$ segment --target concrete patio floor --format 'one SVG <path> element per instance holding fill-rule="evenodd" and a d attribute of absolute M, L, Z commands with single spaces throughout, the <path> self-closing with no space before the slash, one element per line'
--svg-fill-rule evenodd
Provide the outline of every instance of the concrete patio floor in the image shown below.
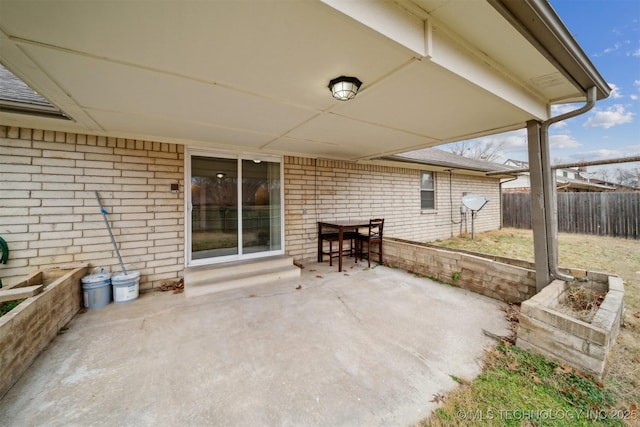
<path fill-rule="evenodd" d="M 13 426 L 117 425 L 121 426 L 198 425 L 237 426 L 402 426 L 415 424 L 437 407 L 433 395 L 444 394 L 456 386 L 450 375 L 470 379 L 480 373 L 484 347 L 495 344 L 481 329 L 505 336 L 509 329 L 498 301 L 394 269 L 379 267 L 369 269 L 346 261 L 347 273 L 338 273 L 336 267 L 315 263 L 306 265 L 299 279 L 235 290 L 189 299 L 182 294 L 150 292 L 127 304 L 111 305 L 76 315 L 65 334 L 60 334 L 0 402 L 1 423 Z"/>

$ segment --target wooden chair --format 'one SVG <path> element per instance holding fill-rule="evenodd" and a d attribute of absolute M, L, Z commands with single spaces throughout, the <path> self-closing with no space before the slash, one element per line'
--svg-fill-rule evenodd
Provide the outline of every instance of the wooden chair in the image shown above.
<path fill-rule="evenodd" d="M 359 254 L 362 261 L 365 251 L 367 255 L 368 266 L 371 267 L 371 256 L 377 253 L 379 265 L 383 263 L 383 231 L 384 219 L 380 218 L 370 219 L 368 229 L 366 234 L 358 233 L 357 237 L 356 252 L 356 258 Z M 366 252 L 363 248 L 366 241 Z M 374 249 L 377 245 L 377 251 Z"/>
<path fill-rule="evenodd" d="M 320 236 L 322 247 L 321 258 L 320 262 L 324 262 L 324 256 L 329 254 L 329 265 L 332 266 L 332 260 L 339 255 L 339 232 L 323 232 Z M 354 253 L 354 242 L 357 237 L 357 233 L 353 232 L 345 232 L 343 235 L 343 255 L 347 254 L 351 257 Z M 329 250 L 328 252 L 324 250 L 324 242 L 329 242 Z M 345 248 L 347 241 L 350 245 Z"/>

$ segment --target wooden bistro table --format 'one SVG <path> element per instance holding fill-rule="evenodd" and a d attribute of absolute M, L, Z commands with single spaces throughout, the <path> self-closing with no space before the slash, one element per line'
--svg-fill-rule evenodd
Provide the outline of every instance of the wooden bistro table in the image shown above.
<path fill-rule="evenodd" d="M 350 220 L 336 220 L 318 221 L 318 262 L 322 262 L 323 242 L 321 237 L 323 233 L 323 229 L 329 229 L 333 231 L 337 230 L 338 234 L 338 271 L 342 272 L 342 266 L 343 240 L 346 231 L 347 232 L 357 231 L 360 227 L 369 227 L 369 219 L 357 219 L 353 220 L 349 219 Z"/>

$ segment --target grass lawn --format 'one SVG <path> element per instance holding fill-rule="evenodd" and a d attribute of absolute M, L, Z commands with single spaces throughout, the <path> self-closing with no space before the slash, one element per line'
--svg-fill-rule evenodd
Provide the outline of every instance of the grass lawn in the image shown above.
<path fill-rule="evenodd" d="M 427 426 L 467 426 L 471 425 L 520 426 L 541 426 L 640 425 L 638 409 L 640 405 L 640 241 L 606 237 L 560 233 L 559 238 L 559 259 L 561 267 L 572 267 L 616 274 L 622 277 L 625 284 L 625 310 L 624 323 L 608 361 L 607 370 L 601 382 L 565 366 L 504 343 L 487 350 L 485 371 L 471 383 L 457 379 L 461 386 L 445 398 L 443 405 L 422 425 Z M 441 246 L 534 261 L 532 230 L 504 229 L 475 235 L 475 241 L 468 236 L 433 243 Z"/>

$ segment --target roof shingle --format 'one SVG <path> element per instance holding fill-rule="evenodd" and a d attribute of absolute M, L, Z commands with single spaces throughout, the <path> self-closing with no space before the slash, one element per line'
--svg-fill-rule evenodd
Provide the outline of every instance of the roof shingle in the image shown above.
<path fill-rule="evenodd" d="M 447 167 L 458 169 L 464 169 L 484 172 L 503 171 L 507 172 L 513 169 L 512 167 L 502 164 L 472 159 L 451 153 L 435 148 L 426 148 L 418 150 L 397 154 L 387 158 L 391 160 L 410 161 L 415 161 L 436 166 Z"/>
<path fill-rule="evenodd" d="M 51 103 L 41 96 L 15 75 L 1 64 L 0 65 L 0 99 L 5 100 L 33 104 L 52 106 Z"/>

